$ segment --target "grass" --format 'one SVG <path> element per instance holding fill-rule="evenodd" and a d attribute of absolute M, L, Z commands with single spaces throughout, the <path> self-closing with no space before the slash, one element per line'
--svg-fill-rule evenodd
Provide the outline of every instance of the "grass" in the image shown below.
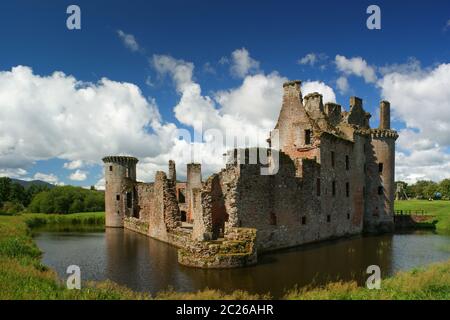
<path fill-rule="evenodd" d="M 216 290 L 207 289 L 193 293 L 177 292 L 171 289 L 152 296 L 147 293 L 139 293 L 109 281 L 83 283 L 82 290 L 67 290 L 54 271 L 41 264 L 41 253 L 33 241 L 31 235 L 31 227 L 63 223 L 84 224 L 103 224 L 104 215 L 100 213 L 85 213 L 63 216 L 57 215 L 27 214 L 16 216 L 0 216 L 0 299 L 74 299 L 97 300 L 130 299 L 134 300 L 149 299 L 177 299 L 181 300 L 206 299 L 236 300 L 241 299 L 270 299 L 270 294 L 259 295 L 241 291 L 226 293 Z M 332 283 L 320 288 L 314 288 L 294 289 L 287 292 L 283 299 L 315 299 L 446 299 L 450 299 L 450 261 L 422 268 L 399 273 L 393 277 L 382 280 L 381 290 L 369 290 L 359 286 L 354 282 L 342 282 Z M 431 207 L 419 207 L 411 206 L 404 209 L 423 209 L 439 217 L 442 227 L 446 225 L 448 217 L 447 211 L 438 204 Z"/>
<path fill-rule="evenodd" d="M 450 201 L 446 200 L 437 200 L 433 201 L 423 200 L 404 200 L 400 201 L 395 201 L 395 210 L 425 210 L 426 214 L 436 216 L 438 222 L 435 228 L 439 231 L 446 232 L 450 232 Z"/>
<path fill-rule="evenodd" d="M 286 294 L 285 299 L 296 300 L 377 300 L 446 300 L 450 299 L 450 261 L 443 263 L 435 264 L 419 269 L 415 269 L 411 271 L 398 273 L 393 277 L 382 280 L 380 290 L 370 290 L 364 287 L 358 287 L 356 282 L 344 282 L 332 283 L 317 289 L 296 289 L 292 290 Z"/>

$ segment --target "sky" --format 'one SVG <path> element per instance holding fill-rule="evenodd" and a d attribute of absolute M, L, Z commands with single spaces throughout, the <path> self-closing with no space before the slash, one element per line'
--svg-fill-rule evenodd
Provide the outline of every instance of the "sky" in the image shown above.
<path fill-rule="evenodd" d="M 323 95 L 324 102 L 337 102 L 347 110 L 350 96 L 362 97 L 365 110 L 372 113 L 371 126 L 378 127 L 378 107 L 381 100 L 391 101 L 392 127 L 400 133 L 396 148 L 396 180 L 412 182 L 422 179 L 441 180 L 450 176 L 450 2 L 445 0 L 419 3 L 407 1 L 253 1 L 102 1 L 27 1 L 1 1 L 0 13 L 0 175 L 27 180 L 38 179 L 61 185 L 104 187 L 102 156 L 118 154 L 139 157 L 138 180 L 152 181 L 156 170 L 166 170 L 168 159 L 175 159 L 180 179 L 185 176 L 185 164 L 194 160 L 202 162 L 204 177 L 220 169 L 225 145 L 214 143 L 215 137 L 231 135 L 243 137 L 257 132 L 258 140 L 265 139 L 275 123 L 281 106 L 282 82 L 301 79 L 303 95 L 317 91 Z M 81 13 L 81 29 L 69 30 L 66 23 L 70 15 L 66 11 L 69 5 L 78 5 Z M 368 29 L 366 22 L 373 12 L 367 13 L 367 8 L 374 3 L 380 8 L 381 29 Z"/>

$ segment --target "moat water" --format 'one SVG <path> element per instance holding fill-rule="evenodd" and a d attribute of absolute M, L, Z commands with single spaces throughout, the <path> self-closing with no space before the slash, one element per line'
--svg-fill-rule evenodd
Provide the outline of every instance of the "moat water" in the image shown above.
<path fill-rule="evenodd" d="M 295 287 L 316 286 L 337 280 L 355 280 L 362 285 L 368 276 L 365 271 L 369 265 L 380 265 L 383 278 L 402 270 L 407 270 L 433 263 L 450 259 L 450 235 L 443 235 L 427 232 L 360 237 L 320 243 L 258 256 L 259 263 L 255 266 L 237 269 L 217 270 L 209 270 L 195 269 L 182 266 L 177 263 L 177 249 L 169 245 L 133 232 L 121 229 L 106 229 L 108 230 L 60 231 L 41 230 L 36 233 L 35 240 L 43 252 L 43 263 L 57 271 L 62 280 L 67 278 L 66 270 L 69 265 L 78 265 L 81 269 L 82 281 L 108 279 L 138 291 L 156 292 L 172 288 L 177 291 L 195 291 L 206 288 L 220 289 L 227 292 L 240 289 L 255 293 L 270 293 L 275 297 L 280 297 L 286 290 Z"/>

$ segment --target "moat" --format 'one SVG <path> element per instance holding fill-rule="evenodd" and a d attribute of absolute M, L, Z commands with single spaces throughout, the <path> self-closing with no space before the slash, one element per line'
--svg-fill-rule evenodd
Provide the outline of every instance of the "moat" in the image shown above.
<path fill-rule="evenodd" d="M 43 263 L 57 271 L 60 277 L 66 279 L 66 267 L 73 264 L 81 267 L 82 281 L 109 279 L 138 291 L 158 292 L 171 287 L 177 291 L 194 291 L 208 287 L 228 291 L 239 289 L 259 293 L 271 292 L 274 297 L 279 297 L 285 290 L 295 286 L 318 285 L 334 280 L 356 280 L 360 283 L 364 283 L 367 276 L 365 272 L 367 266 L 375 264 L 380 266 L 384 277 L 402 270 L 406 270 L 432 263 L 450 259 L 450 235 L 435 234 L 430 232 L 420 232 L 404 234 L 388 234 L 379 236 L 361 237 L 317 244 L 307 245 L 299 248 L 261 255 L 256 266 L 237 269 L 209 270 L 185 267 L 177 264 L 177 249 L 167 244 L 127 230 L 109 228 L 104 231 L 97 230 L 71 231 L 56 231 L 44 230 L 36 232 L 35 241 L 43 252 Z"/>

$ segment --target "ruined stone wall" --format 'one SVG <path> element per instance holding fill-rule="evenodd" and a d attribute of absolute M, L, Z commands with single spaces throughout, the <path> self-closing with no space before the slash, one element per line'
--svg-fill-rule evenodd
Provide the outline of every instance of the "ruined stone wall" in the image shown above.
<path fill-rule="evenodd" d="M 154 238 L 168 242 L 168 232 L 169 232 L 175 229 L 179 226 L 180 218 L 178 205 L 175 192 L 175 186 L 168 179 L 165 173 L 161 171 L 157 171 L 155 178 L 155 181 L 153 185 L 153 196 L 149 203 L 151 205 L 148 210 L 149 235 Z"/>
<path fill-rule="evenodd" d="M 135 187 L 137 198 L 137 207 L 139 219 L 143 221 L 149 221 L 151 213 L 154 209 L 155 205 L 154 200 L 154 183 L 136 183 Z"/>
<path fill-rule="evenodd" d="M 195 218 L 194 217 L 194 200 L 199 200 L 198 190 L 201 190 L 202 186 L 201 165 L 196 163 L 191 163 L 187 165 L 187 174 L 186 191 L 187 213 L 187 218 L 188 222 L 192 222 Z M 198 209 L 198 207 L 195 208 Z"/>

